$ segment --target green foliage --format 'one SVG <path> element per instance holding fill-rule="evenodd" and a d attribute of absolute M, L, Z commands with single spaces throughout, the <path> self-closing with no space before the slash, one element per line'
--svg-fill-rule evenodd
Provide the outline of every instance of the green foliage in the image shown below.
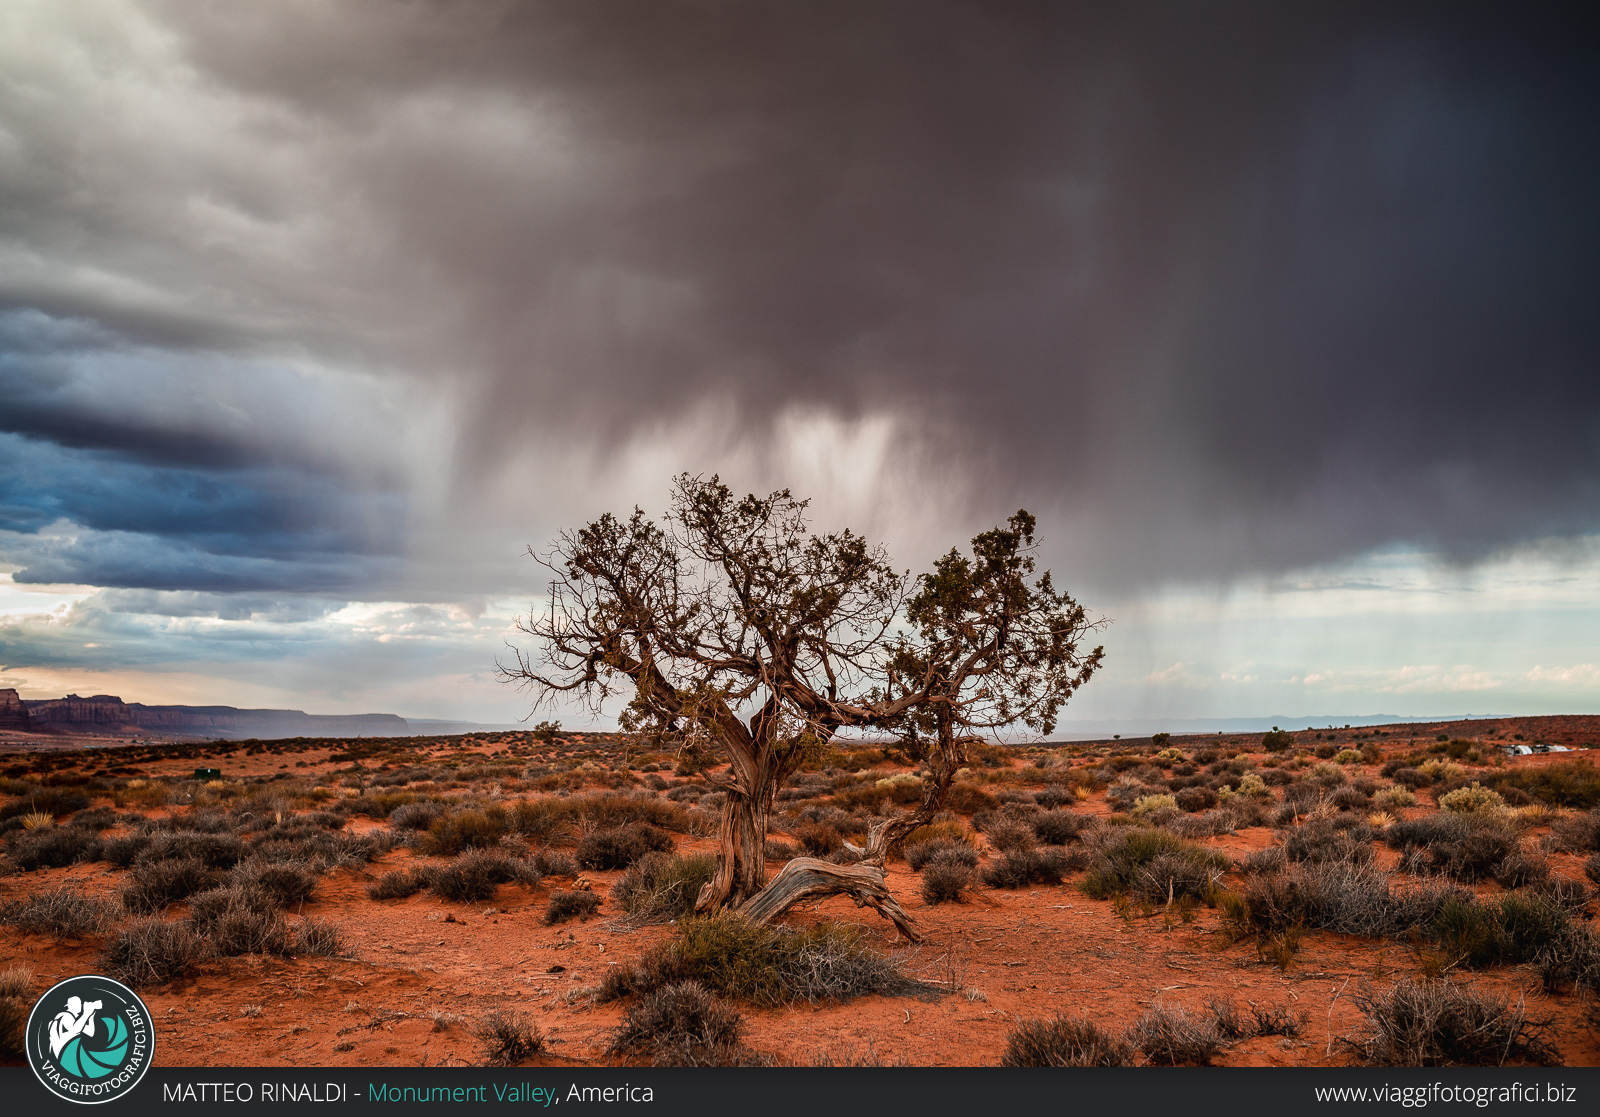
<path fill-rule="evenodd" d="M 1475 782 L 1467 786 L 1460 787 L 1440 797 L 1437 804 L 1443 810 L 1459 814 L 1481 814 L 1498 812 L 1505 810 L 1505 801 L 1501 795 Z"/>

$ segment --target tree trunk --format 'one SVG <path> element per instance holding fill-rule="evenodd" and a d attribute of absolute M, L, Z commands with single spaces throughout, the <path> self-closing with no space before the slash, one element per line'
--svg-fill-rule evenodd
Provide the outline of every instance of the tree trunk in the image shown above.
<path fill-rule="evenodd" d="M 726 906 L 736 907 L 762 890 L 765 883 L 765 842 L 772 795 L 752 795 L 736 782 L 727 791 L 720 818 L 718 859 L 714 877 L 702 889 L 697 897 L 696 911 L 704 913 Z"/>

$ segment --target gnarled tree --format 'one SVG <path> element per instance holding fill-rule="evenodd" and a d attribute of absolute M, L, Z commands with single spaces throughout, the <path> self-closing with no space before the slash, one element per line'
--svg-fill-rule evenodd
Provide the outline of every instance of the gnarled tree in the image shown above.
<path fill-rule="evenodd" d="M 1060 707 L 1099 667 L 1102 649 L 1080 655 L 1078 645 L 1095 625 L 1076 602 L 1033 573 L 1033 518 L 1024 512 L 974 540 L 971 558 L 953 550 L 916 583 L 893 570 L 883 552 L 849 531 L 813 535 L 805 518 L 806 503 L 786 491 L 738 499 L 718 478 L 678 477 L 669 514 L 659 526 L 637 508 L 626 520 L 607 514 L 583 528 L 561 534 L 551 554 L 536 557 L 553 573 L 548 609 L 519 626 L 539 643 L 537 651 L 500 668 L 503 677 L 532 687 L 537 704 L 571 693 L 598 709 L 627 686 L 627 724 L 652 724 L 714 745 L 728 760 L 716 875 L 697 898 L 700 911 L 730 906 L 764 922 L 806 897 L 842 892 L 876 908 L 913 939 L 911 924 L 883 883 L 883 860 L 891 844 L 936 812 L 961 760 L 964 735 L 1021 723 L 1047 734 Z M 804 759 L 843 728 L 897 731 L 925 760 L 925 794 L 919 809 L 875 824 L 858 865 L 842 866 L 797 857 L 768 886 L 765 875 L 766 831 L 776 792 Z"/>

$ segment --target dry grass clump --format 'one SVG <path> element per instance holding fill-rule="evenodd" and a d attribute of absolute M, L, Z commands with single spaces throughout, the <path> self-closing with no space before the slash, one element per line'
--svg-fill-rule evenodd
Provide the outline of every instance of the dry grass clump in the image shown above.
<path fill-rule="evenodd" d="M 56 868 L 98 859 L 102 843 L 92 831 L 74 826 L 56 826 L 47 824 L 21 831 L 13 837 L 8 852 L 8 860 L 17 870 L 28 871 L 44 868 Z"/>
<path fill-rule="evenodd" d="M 1103 899 L 1116 895 L 1133 895 L 1140 899 L 1157 903 L 1184 895 L 1204 900 L 1212 895 L 1217 877 L 1230 866 L 1226 857 L 1162 830 L 1141 828 L 1121 831 L 1104 840 L 1094 852 L 1082 884 L 1083 891 L 1092 898 Z"/>
<path fill-rule="evenodd" d="M 1400 821 L 1387 828 L 1382 837 L 1386 844 L 1402 852 L 1402 868 L 1409 872 L 1438 874 L 1465 881 L 1476 881 L 1494 877 L 1497 869 L 1512 855 L 1520 851 L 1520 838 L 1514 826 L 1496 815 L 1437 812 L 1417 818 Z"/>
<path fill-rule="evenodd" d="M 0 1059 L 19 1064 L 25 1060 L 24 1034 L 31 1001 L 30 991 L 34 976 L 31 970 L 17 965 L 0 972 Z"/>
<path fill-rule="evenodd" d="M 601 902 L 597 894 L 587 891 L 559 891 L 552 893 L 543 918 L 545 924 L 554 924 L 575 918 L 586 919 L 597 912 Z"/>
<path fill-rule="evenodd" d="M 1284 852 L 1290 860 L 1300 862 L 1325 862 L 1336 861 L 1362 864 L 1372 861 L 1375 855 L 1371 842 L 1375 832 L 1364 822 L 1346 816 L 1338 818 L 1318 818 L 1310 819 L 1289 831 L 1283 842 Z"/>
<path fill-rule="evenodd" d="M 105 932 L 121 914 L 118 906 L 102 899 L 88 896 L 70 886 L 39 893 L 26 899 L 11 901 L 0 908 L 0 921 L 26 933 L 51 935 L 62 938 L 80 938 Z"/>
<path fill-rule="evenodd" d="M 1013 889 L 1036 884 L 1060 884 L 1067 873 L 1083 868 L 1088 862 L 1088 855 L 1080 850 L 1069 851 L 1058 848 L 1039 849 L 1028 848 L 1009 851 L 1002 858 L 985 868 L 981 875 L 982 882 L 991 887 Z"/>
<path fill-rule="evenodd" d="M 135 989 L 163 985 L 189 972 L 197 965 L 211 956 L 211 947 L 187 923 L 166 921 L 157 916 L 137 919 L 127 924 L 112 935 L 99 959 L 100 972 Z"/>
<path fill-rule="evenodd" d="M 216 888 L 196 895 L 191 899 L 189 922 L 197 935 L 207 940 L 219 955 L 228 956 L 256 953 L 284 953 L 288 945 L 289 933 L 274 899 L 265 891 L 236 884 L 231 887 Z"/>
<path fill-rule="evenodd" d="M 1511 1061 L 1558 1066 L 1559 1054 L 1547 1039 L 1549 1022 L 1530 1018 L 1521 997 L 1515 1003 L 1474 992 L 1462 985 L 1445 981 L 1413 982 L 1401 981 L 1384 994 L 1375 994 L 1369 989 L 1356 993 L 1355 1002 L 1367 1018 L 1368 1032 L 1353 1044 L 1366 1063 L 1381 1066 L 1501 1066 Z"/>
<path fill-rule="evenodd" d="M 630 1008 L 613 1034 L 608 1050 L 613 1054 L 652 1054 L 657 1065 L 736 1065 L 739 1060 L 727 1058 L 738 1049 L 743 1027 L 742 1016 L 698 982 L 686 981 L 663 986 L 645 995 Z"/>
<path fill-rule="evenodd" d="M 499 884 L 518 882 L 530 885 L 537 884 L 540 876 L 527 862 L 502 854 L 476 850 L 458 856 L 449 864 L 425 871 L 426 885 L 438 898 L 455 902 L 479 902 L 492 899 Z"/>
<path fill-rule="evenodd" d="M 387 872 L 367 887 L 366 892 L 369 898 L 375 900 L 402 899 L 407 898 L 427 888 L 429 876 L 426 872 L 414 870 L 396 870 Z"/>
<path fill-rule="evenodd" d="M 1029 820 L 1039 842 L 1048 845 L 1064 845 L 1076 840 L 1095 825 L 1093 818 L 1063 810 L 1046 810 L 1032 816 Z"/>
<path fill-rule="evenodd" d="M 975 871 L 969 866 L 950 860 L 936 860 L 923 869 L 921 893 L 926 903 L 934 905 L 944 902 L 956 902 L 962 899 L 964 891 L 972 885 Z"/>
<path fill-rule="evenodd" d="M 717 858 L 710 854 L 697 854 L 684 857 L 653 851 L 647 853 L 632 865 L 612 889 L 611 896 L 631 917 L 642 922 L 660 922 L 684 917 L 691 914 L 700 891 L 714 876 Z"/>
<path fill-rule="evenodd" d="M 1206 1066 L 1223 1048 L 1223 1038 L 1214 1020 L 1196 1016 L 1183 1009 L 1157 1005 L 1150 1008 L 1128 1032 L 1129 1039 L 1143 1052 L 1148 1064 L 1160 1066 Z"/>
<path fill-rule="evenodd" d="M 491 1066 L 513 1066 L 538 1054 L 544 1050 L 544 1034 L 528 1015 L 496 1009 L 483 1018 L 473 1029 L 486 1063 Z"/>
<path fill-rule="evenodd" d="M 340 926 L 332 921 L 308 917 L 300 920 L 292 929 L 287 952 L 293 955 L 323 957 L 340 957 L 349 955 L 351 951 Z"/>
<path fill-rule="evenodd" d="M 648 823 L 634 822 L 618 827 L 597 831 L 585 836 L 578 844 L 575 854 L 578 864 L 584 868 L 599 870 L 625 869 L 650 852 L 670 852 L 675 849 L 675 843 L 669 834 Z"/>
<path fill-rule="evenodd" d="M 1124 1067 L 1133 1065 L 1134 1047 L 1126 1040 L 1107 1031 L 1087 1019 L 1058 1015 L 1050 1020 L 1021 1020 L 1011 1032 L 1000 1065 L 1007 1067 Z"/>
<path fill-rule="evenodd" d="M 799 1001 L 847 1001 L 861 995 L 908 993 L 920 987 L 870 946 L 859 929 L 830 923 L 801 928 L 757 925 L 733 915 L 684 921 L 678 937 L 649 951 L 636 966 L 612 968 L 598 993 L 603 1001 L 647 992 L 675 982 L 696 981 L 721 995 L 766 1006 Z"/>
<path fill-rule="evenodd" d="M 943 861 L 965 865 L 969 868 L 977 868 L 978 854 L 970 845 L 960 842 L 937 838 L 905 846 L 904 853 L 908 865 L 915 871 L 921 871 L 932 862 Z"/>
<path fill-rule="evenodd" d="M 133 866 L 131 879 L 121 891 L 122 904 L 130 911 L 141 914 L 158 912 L 172 903 L 218 885 L 223 876 L 214 869 L 210 869 L 197 858 L 187 857 L 169 861 L 141 860 Z"/>
<path fill-rule="evenodd" d="M 294 862 L 275 862 L 258 859 L 250 859 L 237 865 L 231 875 L 232 882 L 240 886 L 257 890 L 269 895 L 278 907 L 290 907 L 308 901 L 316 890 L 317 874 L 310 866 Z"/>
<path fill-rule="evenodd" d="M 456 811 L 436 817 L 419 838 L 417 847 L 421 852 L 434 855 L 455 856 L 469 849 L 480 849 L 496 845 L 511 830 L 511 819 L 505 808 L 495 805 L 481 810 L 471 809 Z"/>

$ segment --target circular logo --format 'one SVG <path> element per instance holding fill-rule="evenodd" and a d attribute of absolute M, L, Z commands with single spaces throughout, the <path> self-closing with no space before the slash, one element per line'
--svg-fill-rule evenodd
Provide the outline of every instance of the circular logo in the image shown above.
<path fill-rule="evenodd" d="M 58 1096 L 77 1103 L 94 1104 L 114 1100 L 134 1088 L 148 1070 L 153 1057 L 154 1033 L 148 1008 L 132 990 L 118 982 L 102 976 L 88 975 L 70 978 L 55 985 L 35 1004 L 27 1023 L 25 1045 L 28 1062 L 43 1085 Z"/>

